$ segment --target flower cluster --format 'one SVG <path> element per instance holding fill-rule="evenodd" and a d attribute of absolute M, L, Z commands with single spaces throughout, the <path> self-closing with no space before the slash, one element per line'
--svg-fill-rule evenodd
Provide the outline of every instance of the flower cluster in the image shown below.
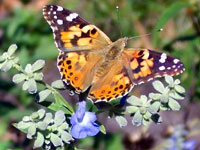
<path fill-rule="evenodd" d="M 135 125 L 140 126 L 141 124 L 146 125 L 148 125 L 152 119 L 155 123 L 161 123 L 162 119 L 159 113 L 160 110 L 164 110 L 162 111 L 169 110 L 177 111 L 181 108 L 177 100 L 181 100 L 184 98 L 183 94 L 185 93 L 185 89 L 181 86 L 178 84 L 180 84 L 180 80 L 176 79 L 175 82 L 171 76 L 167 76 L 166 75 L 165 80 L 168 85 L 165 87 L 162 82 L 158 81 L 157 80 L 153 82 L 153 86 L 155 90 L 159 92 L 160 93 L 150 93 L 148 97 L 144 95 L 143 95 L 139 98 L 135 96 L 132 96 L 127 99 L 128 104 L 130 104 L 130 105 L 126 107 L 125 114 L 131 114 L 132 117 L 133 115 L 132 124 Z M 125 126 L 121 124 L 127 124 L 125 120 L 126 119 L 121 116 L 119 121 L 119 117 L 116 119 L 120 126 Z"/>
<path fill-rule="evenodd" d="M 29 116 L 24 116 L 22 120 L 17 125 L 17 127 L 18 129 L 27 131 L 27 138 L 31 139 L 36 138 L 35 142 L 34 143 L 34 148 L 37 148 L 43 146 L 46 148 L 44 149 L 51 149 L 51 147 L 52 143 L 54 147 L 63 147 L 65 142 L 69 144 L 72 139 L 73 139 L 71 135 L 70 133 L 69 135 L 69 126 L 67 122 L 66 121 L 65 113 L 62 111 L 61 110 L 56 112 L 54 119 L 52 113 L 45 113 L 45 110 L 41 109 L 36 112 L 33 113 Z"/>
<path fill-rule="evenodd" d="M 10 70 L 13 66 L 14 65 L 18 63 L 19 59 L 13 56 L 15 52 L 17 49 L 17 45 L 14 44 L 12 45 L 8 48 L 8 51 L 3 53 L 4 54 L 0 56 L 0 70 L 4 72 L 6 72 Z"/>
<path fill-rule="evenodd" d="M 165 147 L 165 150 L 195 150 L 196 145 L 196 141 L 194 140 L 186 140 L 185 138 L 188 133 L 183 127 L 182 125 L 178 125 L 176 126 L 175 127 L 174 132 L 171 136 L 167 141 L 167 143 Z"/>
<path fill-rule="evenodd" d="M 43 60 L 37 60 L 33 65 L 29 64 L 26 65 L 25 70 L 21 73 L 17 74 L 13 76 L 13 82 L 17 84 L 23 82 L 24 82 L 23 85 L 22 89 L 25 90 L 29 90 L 27 91 L 31 94 L 33 94 L 37 92 L 37 86 L 36 81 L 42 81 L 43 79 L 43 73 L 41 72 L 37 72 L 40 70 L 44 67 L 45 63 L 45 61 Z"/>

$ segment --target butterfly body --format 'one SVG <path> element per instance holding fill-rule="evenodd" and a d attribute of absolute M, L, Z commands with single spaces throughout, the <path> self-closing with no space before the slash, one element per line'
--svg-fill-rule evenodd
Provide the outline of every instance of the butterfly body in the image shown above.
<path fill-rule="evenodd" d="M 147 49 L 143 49 L 125 48 L 128 38 L 126 37 L 113 42 L 98 28 L 86 21 L 77 14 L 61 7 L 61 6 L 48 5 L 44 7 L 43 12 L 45 18 L 50 25 L 53 31 L 55 43 L 60 52 L 57 60 L 59 69 L 63 82 L 77 93 L 82 93 L 89 89 L 88 98 L 94 102 L 105 101 L 109 101 L 123 96 L 130 92 L 134 86 L 151 80 L 156 77 L 160 77 L 166 75 L 178 75 L 184 71 L 184 64 L 179 60 L 169 56 L 167 54 L 154 51 Z"/>

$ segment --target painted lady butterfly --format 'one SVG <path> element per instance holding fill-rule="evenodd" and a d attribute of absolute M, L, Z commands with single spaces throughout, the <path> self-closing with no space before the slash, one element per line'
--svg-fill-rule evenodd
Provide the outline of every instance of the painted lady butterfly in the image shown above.
<path fill-rule="evenodd" d="M 147 49 L 143 49 L 125 48 L 128 38 L 126 37 L 113 42 L 97 27 L 87 22 L 76 13 L 70 11 L 60 6 L 48 5 L 43 8 L 44 17 L 52 28 L 56 46 L 59 49 L 60 53 L 57 60 L 58 67 L 61 74 L 62 79 L 66 85 L 73 88 L 76 93 L 82 93 L 88 90 L 88 98 L 94 102 L 105 101 L 109 101 L 123 96 L 130 92 L 134 86 L 151 80 L 156 77 L 160 77 L 166 75 L 178 75 L 184 71 L 184 64 L 179 60 L 169 56 L 167 54 L 154 51 Z"/>

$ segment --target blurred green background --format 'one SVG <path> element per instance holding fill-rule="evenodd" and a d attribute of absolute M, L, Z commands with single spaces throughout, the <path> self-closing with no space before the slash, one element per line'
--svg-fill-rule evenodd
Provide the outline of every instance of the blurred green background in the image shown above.
<path fill-rule="evenodd" d="M 164 133 L 168 128 L 178 124 L 186 124 L 192 120 L 200 117 L 200 37 L 200 0 L 105 0 L 10 0 L 0 0 L 0 55 L 13 43 L 17 44 L 19 48 L 17 54 L 20 58 L 20 64 L 24 65 L 28 63 L 32 63 L 38 59 L 45 59 L 46 65 L 43 71 L 45 75 L 45 81 L 50 82 L 60 77 L 56 66 L 56 59 L 58 52 L 54 44 L 52 31 L 42 15 L 42 9 L 45 4 L 56 4 L 79 13 L 85 19 L 99 27 L 103 31 L 114 41 L 121 37 L 118 24 L 120 24 L 123 36 L 131 37 L 153 32 L 153 35 L 133 39 L 129 42 L 128 47 L 140 48 L 147 48 L 165 52 L 180 59 L 184 63 L 186 70 L 183 74 L 179 76 L 186 91 L 185 99 L 182 105 L 182 111 L 175 113 L 175 112 L 164 114 L 164 122 L 160 125 L 153 125 L 147 129 L 150 132 L 141 132 L 145 129 L 129 127 L 125 129 L 120 129 L 117 127 L 110 129 L 118 125 L 111 122 L 106 125 L 110 134 L 106 135 L 100 135 L 95 138 L 88 138 L 81 141 L 78 146 L 87 149 L 97 149 L 116 150 L 125 149 L 146 150 L 153 149 L 159 142 L 164 140 L 168 136 Z M 27 140 L 24 134 L 20 132 L 12 126 L 12 123 L 20 120 L 25 114 L 29 114 L 41 106 L 35 103 L 34 96 L 28 94 L 12 83 L 12 75 L 17 72 L 12 70 L 8 73 L 4 73 L 0 72 L 0 150 L 10 148 L 31 150 L 31 141 Z M 146 90 L 143 85 L 138 87 L 134 91 L 135 95 L 139 95 Z M 119 20 L 117 16 L 116 6 L 119 6 Z M 193 137 L 198 141 L 200 134 L 198 134 Z M 159 28 L 163 28 L 163 32 L 156 32 Z"/>

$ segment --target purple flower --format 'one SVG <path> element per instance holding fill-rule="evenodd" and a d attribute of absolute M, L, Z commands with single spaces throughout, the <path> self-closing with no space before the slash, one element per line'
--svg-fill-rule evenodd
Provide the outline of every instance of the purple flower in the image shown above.
<path fill-rule="evenodd" d="M 196 145 L 196 141 L 194 140 L 191 140 L 184 142 L 183 146 L 184 144 L 183 148 L 184 146 L 184 150 L 194 150 Z"/>
<path fill-rule="evenodd" d="M 79 102 L 78 107 L 78 108 L 75 114 L 73 114 L 70 121 L 72 125 L 71 130 L 71 134 L 74 138 L 79 139 L 86 138 L 84 137 L 91 136 L 95 136 L 100 130 L 100 128 L 98 124 L 94 122 L 97 120 L 95 113 L 91 112 L 86 112 L 86 102 L 84 101 L 81 102 Z"/>

